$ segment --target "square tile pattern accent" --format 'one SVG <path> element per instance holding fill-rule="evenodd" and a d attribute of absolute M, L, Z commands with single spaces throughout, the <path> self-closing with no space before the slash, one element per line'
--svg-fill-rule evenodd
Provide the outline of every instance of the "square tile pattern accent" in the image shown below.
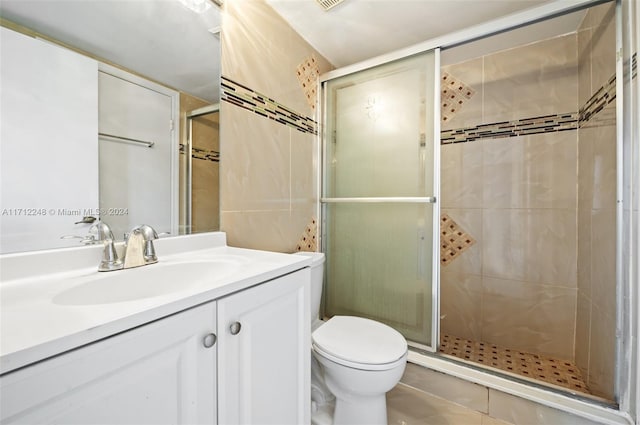
<path fill-rule="evenodd" d="M 304 251 L 313 252 L 317 251 L 317 221 L 315 217 L 312 217 L 311 221 L 307 226 L 296 247 L 296 251 Z"/>
<path fill-rule="evenodd" d="M 442 75 L 441 88 L 441 118 L 443 122 L 447 122 L 451 120 L 464 104 L 464 103 L 468 101 L 475 95 L 476 91 L 460 80 L 445 72 Z"/>
<path fill-rule="evenodd" d="M 316 106 L 317 81 L 320 74 L 316 57 L 312 53 L 312 55 L 299 64 L 296 70 L 298 80 L 305 95 L 309 106 L 313 110 L 315 110 Z"/>
<path fill-rule="evenodd" d="M 547 356 L 518 351 L 488 343 L 469 340 L 449 335 L 441 334 L 440 352 L 465 360 L 470 361 L 520 375 L 524 377 L 536 379 L 551 384 L 587 394 L 590 393 L 581 375 L 580 369 L 572 362 Z"/>
<path fill-rule="evenodd" d="M 448 214 L 445 213 L 441 215 L 440 228 L 441 233 L 440 240 L 441 243 L 440 250 L 441 265 L 446 266 L 476 242 L 474 238 L 458 225 Z"/>

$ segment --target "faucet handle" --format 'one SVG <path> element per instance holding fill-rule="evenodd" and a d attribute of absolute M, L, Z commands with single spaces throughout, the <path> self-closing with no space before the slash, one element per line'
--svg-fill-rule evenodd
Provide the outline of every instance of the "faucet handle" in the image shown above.
<path fill-rule="evenodd" d="M 158 234 L 154 228 L 148 225 L 145 224 L 134 227 L 131 231 L 132 233 L 136 232 L 140 232 L 142 234 L 144 241 L 144 256 L 145 264 L 152 264 L 157 262 L 158 260 L 153 243 L 153 240 L 158 239 Z"/>

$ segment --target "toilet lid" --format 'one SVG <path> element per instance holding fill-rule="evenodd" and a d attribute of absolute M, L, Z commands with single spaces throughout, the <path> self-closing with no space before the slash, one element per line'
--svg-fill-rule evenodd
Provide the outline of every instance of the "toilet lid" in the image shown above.
<path fill-rule="evenodd" d="M 369 365 L 380 365 L 395 362 L 407 353 L 407 342 L 401 334 L 387 325 L 368 319 L 349 316 L 335 316 L 312 333 L 312 340 L 315 347 L 320 351 L 338 359 L 353 363 Z"/>

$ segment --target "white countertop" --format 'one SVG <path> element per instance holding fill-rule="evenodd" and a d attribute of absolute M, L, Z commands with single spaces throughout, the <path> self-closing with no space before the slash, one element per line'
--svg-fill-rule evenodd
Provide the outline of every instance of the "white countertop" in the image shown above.
<path fill-rule="evenodd" d="M 103 247 L 73 248 L 34 253 L 0 255 L 0 355 L 0 375 L 24 366 L 155 320 L 309 266 L 309 257 L 228 247 L 223 233 L 217 233 L 169 238 L 155 242 L 160 263 L 133 269 L 101 273 L 96 270 Z M 83 280 L 121 273 L 136 273 L 142 280 L 146 272 L 186 261 L 204 263 L 209 259 L 228 259 L 239 266 L 228 272 L 215 274 L 214 278 L 207 278 L 205 270 L 195 283 L 191 282 L 184 288 L 161 295 L 105 304 L 71 305 L 60 303 L 63 294 Z"/>

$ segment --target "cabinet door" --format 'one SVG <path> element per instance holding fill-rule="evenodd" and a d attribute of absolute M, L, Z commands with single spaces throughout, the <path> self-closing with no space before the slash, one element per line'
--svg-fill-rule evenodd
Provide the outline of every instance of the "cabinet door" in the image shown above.
<path fill-rule="evenodd" d="M 218 418 L 220 424 L 310 424 L 310 345 L 309 292 L 310 276 L 308 268 L 269 282 L 218 300 L 218 332 L 219 338 L 218 365 Z"/>
<path fill-rule="evenodd" d="M 215 360 L 217 344 L 207 349 L 202 340 L 210 333 L 215 332 L 215 303 L 210 303 L 146 325 L 6 375 L 0 378 L 1 424 L 21 423 L 56 424 L 215 424 L 216 414 Z"/>

